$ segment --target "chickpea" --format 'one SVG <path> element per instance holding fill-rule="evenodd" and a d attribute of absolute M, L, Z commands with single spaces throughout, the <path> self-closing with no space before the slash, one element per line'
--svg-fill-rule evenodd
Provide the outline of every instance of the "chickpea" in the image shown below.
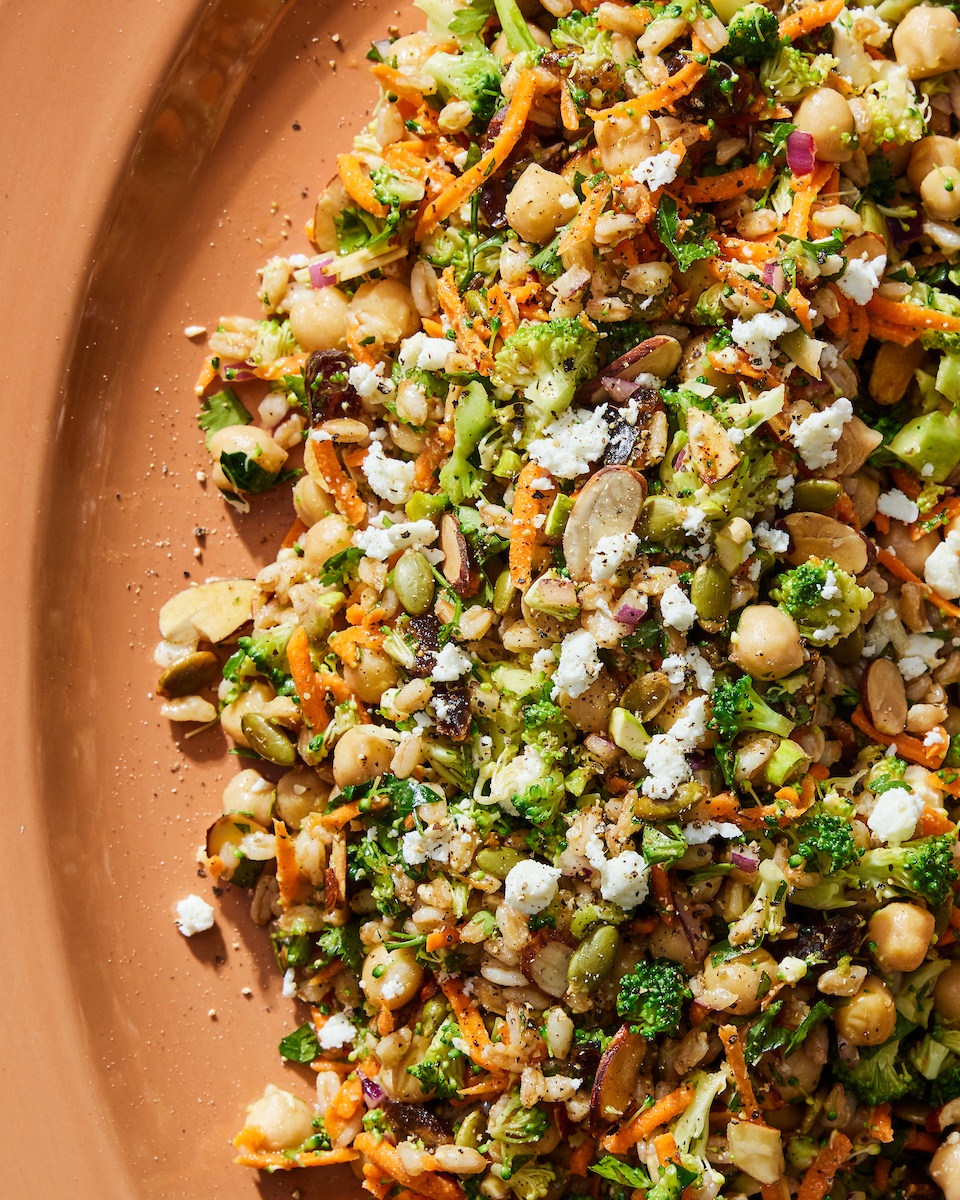
<path fill-rule="evenodd" d="M 276 788 L 276 806 L 279 815 L 289 829 L 299 830 L 305 817 L 323 807 L 329 788 L 321 782 L 315 770 L 306 766 L 299 766 L 285 773 L 278 782 Z"/>
<path fill-rule="evenodd" d="M 248 742 L 242 730 L 241 723 L 244 716 L 250 713 L 260 713 L 275 697 L 275 692 L 269 684 L 261 680 L 256 680 L 236 700 L 225 706 L 220 715 L 221 726 L 228 737 L 241 746 L 248 747 Z"/>
<path fill-rule="evenodd" d="M 249 768 L 242 771 L 228 782 L 223 793 L 223 810 L 224 814 L 241 813 L 249 815 L 260 825 L 269 826 L 275 795 L 274 785 L 256 770 Z"/>
<path fill-rule="evenodd" d="M 374 650 L 364 649 L 356 667 L 346 665 L 343 670 L 344 679 L 352 691 L 365 703 L 379 703 L 385 691 L 396 686 L 399 680 L 399 675 L 392 661 L 386 655 Z"/>
<path fill-rule="evenodd" d="M 384 735 L 380 727 L 368 725 L 360 725 L 349 728 L 335 744 L 333 759 L 333 775 L 338 788 L 364 783 L 388 772 L 396 744 Z"/>
<path fill-rule="evenodd" d="M 846 476 L 841 479 L 841 483 L 845 492 L 849 496 L 861 527 L 866 526 L 876 514 L 880 488 L 878 481 L 862 471 L 851 476 Z"/>
<path fill-rule="evenodd" d="M 795 115 L 795 122 L 798 129 L 811 134 L 814 138 L 816 157 L 824 162 L 845 163 L 852 158 L 856 145 L 854 115 L 846 99 L 837 92 L 829 88 L 819 88 L 802 101 Z"/>
<path fill-rule="evenodd" d="M 868 975 L 861 988 L 846 1005 L 835 1010 L 834 1019 L 838 1034 L 847 1042 L 856 1046 L 880 1045 L 891 1037 L 896 1023 L 896 1011 L 893 998 L 887 986 L 876 976 Z"/>
<path fill-rule="evenodd" d="M 524 240 L 533 243 L 545 243 L 551 240 L 559 226 L 566 224 L 574 214 L 578 206 L 577 196 L 570 184 L 561 176 L 532 163 L 525 169 L 508 196 L 505 207 L 506 218 L 512 229 Z"/>
<path fill-rule="evenodd" d="M 912 146 L 907 171 L 908 180 L 912 189 L 918 191 L 923 180 L 934 168 L 943 166 L 960 167 L 960 143 L 949 137 L 933 135 L 922 138 Z"/>
<path fill-rule="evenodd" d="M 887 972 L 898 971 L 909 972 L 915 970 L 921 965 L 930 946 L 934 931 L 935 921 L 934 915 L 918 905 L 906 902 L 889 903 L 872 915 L 868 925 L 868 941 L 876 944 L 872 952 L 874 960 L 881 969 Z"/>
<path fill-rule="evenodd" d="M 349 303 L 349 318 L 356 323 L 358 338 L 373 337 L 384 345 L 395 345 L 418 330 L 420 326 L 420 319 L 409 290 L 400 280 L 382 279 L 361 284 Z"/>
<path fill-rule="evenodd" d="M 942 1144 L 932 1157 L 929 1168 L 929 1174 L 942 1191 L 945 1200 L 960 1200 L 960 1141 L 948 1141 Z"/>
<path fill-rule="evenodd" d="M 290 305 L 290 328 L 301 347 L 308 352 L 325 349 L 341 348 L 345 343 L 349 300 L 345 294 L 333 286 L 314 291 L 302 291 Z"/>
<path fill-rule="evenodd" d="M 290 1093 L 282 1090 L 273 1085 L 268 1085 L 263 1096 L 248 1108 L 246 1127 L 258 1129 L 263 1136 L 263 1148 L 274 1151 L 289 1149 L 298 1146 L 313 1132 L 313 1109 L 309 1104 Z"/>
<path fill-rule="evenodd" d="M 685 933 L 678 923 L 671 927 L 660 921 L 650 936 L 650 950 L 653 957 L 666 958 L 679 963 L 691 974 L 697 972 L 698 964 Z"/>
<path fill-rule="evenodd" d="M 789 1103 L 800 1096 L 809 1097 L 816 1091 L 828 1056 L 828 1040 L 825 1026 L 819 1026 L 808 1038 L 803 1045 L 783 1060 L 783 1068 L 779 1074 L 784 1082 L 778 1084 L 782 1099 Z"/>
<path fill-rule="evenodd" d="M 922 576 L 927 558 L 941 541 L 937 531 L 932 531 L 915 540 L 911 538 L 908 527 L 901 522 L 893 521 L 891 524 L 890 533 L 881 537 L 880 541 L 883 546 L 892 550 L 908 569 Z"/>
<path fill-rule="evenodd" d="M 764 977 L 770 982 L 777 978 L 778 964 L 765 949 L 757 949 L 730 959 L 714 964 L 709 956 L 703 970 L 704 984 L 708 990 L 721 990 L 731 993 L 735 999 L 725 1007 L 725 1011 L 738 1015 L 748 1015 L 758 1010 L 765 990 Z"/>
<path fill-rule="evenodd" d="M 309 527 L 314 525 L 325 516 L 333 512 L 333 504 L 329 495 L 320 488 L 309 475 L 304 475 L 297 483 L 293 490 L 294 507 L 297 515 L 303 523 Z"/>
<path fill-rule="evenodd" d="M 378 1007 L 384 1006 L 390 1010 L 399 1009 L 414 999 L 423 983 L 424 973 L 422 966 L 418 963 L 412 950 L 405 948 L 390 950 L 381 945 L 372 950 L 365 959 L 362 971 L 361 986 L 368 1002 Z"/>
<path fill-rule="evenodd" d="M 300 543 L 303 553 L 302 562 L 309 571 L 318 573 L 331 556 L 348 548 L 353 544 L 349 527 L 344 519 L 335 513 L 320 518 L 302 537 Z"/>
<path fill-rule="evenodd" d="M 946 8 L 922 4 L 908 11 L 894 31 L 892 41 L 897 63 L 906 67 L 910 79 L 925 79 L 960 67 L 960 23 L 954 13 Z"/>
<path fill-rule="evenodd" d="M 611 175 L 623 174 L 639 164 L 643 160 L 659 152 L 662 137 L 657 122 L 645 114 L 636 117 L 624 116 L 597 121 L 594 127 L 596 136 L 598 157 L 604 170 Z"/>
<path fill-rule="evenodd" d="M 952 1027 L 960 1027 L 960 961 L 954 961 L 942 972 L 937 980 L 934 990 L 934 1006 L 944 1023 Z"/>
<path fill-rule="evenodd" d="M 734 637 L 731 658 L 748 674 L 759 679 L 779 679 L 800 668 L 804 661 L 804 653 L 797 625 L 791 617 L 772 605 L 753 605 L 744 610 Z"/>
<path fill-rule="evenodd" d="M 936 220 L 945 221 L 953 221 L 960 217 L 960 169 L 955 166 L 944 166 L 935 168 L 926 175 L 921 184 L 919 189 L 922 202 L 929 215 Z"/>
<path fill-rule="evenodd" d="M 287 459 L 287 453 L 270 434 L 254 425 L 225 426 L 210 438 L 209 449 L 212 456 L 218 463 L 222 454 L 244 453 L 248 458 L 253 460 L 265 471 L 272 473 L 280 471 Z"/>

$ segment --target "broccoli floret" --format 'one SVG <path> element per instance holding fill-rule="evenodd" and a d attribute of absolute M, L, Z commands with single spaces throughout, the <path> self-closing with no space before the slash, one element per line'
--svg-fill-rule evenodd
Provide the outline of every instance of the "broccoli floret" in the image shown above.
<path fill-rule="evenodd" d="M 486 48 L 478 46 L 465 49 L 461 54 L 434 53 L 424 63 L 423 70 L 436 81 L 441 99 L 445 102 L 455 99 L 466 101 L 477 119 L 487 123 L 504 101 L 501 92 L 502 74 L 499 60 Z"/>
<path fill-rule="evenodd" d="M 756 692 L 752 679 L 748 676 L 742 676 L 734 682 L 720 681 L 711 695 L 712 723 L 724 740 L 730 740 L 743 731 L 771 732 L 781 737 L 788 737 L 794 726 L 786 716 L 775 711 Z"/>
<path fill-rule="evenodd" d="M 880 78 L 867 86 L 862 95 L 872 121 L 871 137 L 877 142 L 891 142 L 901 145 L 915 142 L 923 136 L 926 130 L 926 123 L 917 93 L 905 67 L 892 62 L 882 61 L 874 65 Z"/>
<path fill-rule="evenodd" d="M 899 1054 L 900 1040 L 895 1040 L 887 1043 L 871 1054 L 861 1050 L 859 1060 L 853 1067 L 839 1060 L 835 1065 L 835 1076 L 842 1085 L 850 1090 L 867 1105 L 876 1105 L 899 1099 L 909 1094 L 916 1086 L 915 1078 Z"/>
<path fill-rule="evenodd" d="M 796 100 L 820 86 L 838 60 L 829 55 L 809 55 L 791 46 L 783 46 L 776 55 L 764 61 L 760 68 L 760 79 L 766 91 L 773 97 L 780 100 Z"/>
<path fill-rule="evenodd" d="M 254 348 L 249 357 L 249 361 L 256 365 L 264 365 L 293 354 L 299 349 L 288 319 L 282 321 L 262 320 L 258 322 L 258 330 Z"/>
<path fill-rule="evenodd" d="M 561 319 L 524 325 L 507 338 L 496 356 L 493 380 L 495 384 L 522 392 L 527 406 L 525 422 L 527 435 L 532 436 L 568 407 L 579 384 L 597 372 L 597 335 L 574 318 Z"/>
<path fill-rule="evenodd" d="M 855 578 L 838 567 L 833 561 L 811 557 L 807 561 L 779 576 L 770 594 L 781 609 L 795 620 L 802 636 L 821 646 L 832 646 L 859 627 L 861 614 L 873 600 L 873 591 L 857 584 Z"/>
<path fill-rule="evenodd" d="M 931 1101 L 934 1105 L 942 1105 L 960 1096 L 960 1065 L 953 1065 L 941 1071 L 930 1084 L 928 1093 Z"/>
<path fill-rule="evenodd" d="M 445 1099 L 458 1094 L 465 1085 L 465 1055 L 454 1046 L 454 1041 L 460 1037 L 459 1027 L 454 1020 L 448 1017 L 442 1023 L 434 1035 L 421 1060 L 406 1070 L 419 1081 L 424 1092 L 438 1099 Z"/>
<path fill-rule="evenodd" d="M 550 1117 L 546 1111 L 538 1107 L 527 1108 L 522 1104 L 518 1087 L 514 1089 L 490 1110 L 487 1128 L 488 1135 L 494 1140 L 511 1146 L 528 1144 L 540 1140 L 546 1133 L 550 1125 Z"/>
<path fill-rule="evenodd" d="M 370 885 L 373 899 L 380 913 L 385 916 L 397 916 L 403 907 L 396 896 L 394 880 L 390 867 L 396 856 L 388 854 L 374 838 L 362 838 L 349 847 L 352 872 L 356 877 L 367 881 Z"/>
<path fill-rule="evenodd" d="M 869 850 L 863 855 L 855 869 L 855 874 L 863 886 L 891 884 L 896 889 L 908 892 L 925 900 L 933 906 L 945 904 L 959 875 L 952 860 L 956 840 L 954 835 L 942 834 L 926 839 L 905 843 L 898 847 Z"/>
<path fill-rule="evenodd" d="M 732 946 L 758 945 L 765 937 L 776 938 L 782 933 L 786 919 L 786 902 L 790 889 L 783 872 L 772 859 L 761 860 L 758 871 L 760 884 L 752 902 L 742 915 L 730 926 L 728 940 Z"/>
<path fill-rule="evenodd" d="M 822 860 L 826 863 L 828 872 L 833 873 L 849 866 L 858 860 L 860 852 L 854 839 L 850 822 L 830 813 L 820 813 L 797 828 L 795 835 L 798 841 L 795 853 L 798 861 L 791 860 L 791 865 L 801 866 L 813 861 L 819 868 Z"/>
<path fill-rule="evenodd" d="M 617 1001 L 617 1014 L 638 1024 L 643 1035 L 649 1038 L 661 1033 L 675 1034 L 682 1018 L 683 1001 L 692 997 L 686 973 L 680 964 L 665 958 L 637 964 L 632 973 L 621 978 Z"/>
<path fill-rule="evenodd" d="M 385 166 L 381 166 L 372 170 L 370 175 L 374 193 L 377 200 L 388 207 L 397 207 L 401 205 L 418 203 L 424 196 L 424 185 Z"/>
<path fill-rule="evenodd" d="M 257 673 L 271 680 L 279 694 L 288 694 L 292 689 L 292 682 L 286 650 L 291 635 L 296 627 L 296 622 L 284 625 L 277 626 L 255 637 L 242 637 L 238 639 L 238 645 L 253 665 Z M 245 664 L 239 667 L 239 674 L 245 674 Z"/>
<path fill-rule="evenodd" d="M 525 791 L 512 797 L 512 802 L 519 815 L 531 823 L 537 825 L 546 825 L 552 822 L 562 807 L 565 798 L 564 775 L 556 767 L 552 767 L 541 779 L 527 787 Z"/>
<path fill-rule="evenodd" d="M 776 54 L 780 42 L 779 23 L 773 12 L 762 4 L 753 2 L 738 10 L 730 21 L 727 29 L 729 40 L 723 56 L 750 65 L 758 65 L 763 60 Z"/>
<path fill-rule="evenodd" d="M 553 1167 L 548 1163 L 526 1163 L 516 1171 L 512 1173 L 507 1181 L 517 1200 L 541 1200 L 549 1192 L 557 1177 Z"/>
<path fill-rule="evenodd" d="M 576 10 L 568 16 L 560 18 L 551 32 L 551 41 L 560 50 L 572 49 L 577 51 L 577 65 L 582 75 L 595 75 L 604 63 L 612 63 L 612 32 L 600 29 L 596 13 L 587 14 Z"/>
<path fill-rule="evenodd" d="M 454 409 L 454 445 L 449 459 L 441 469 L 439 476 L 440 487 L 453 504 L 461 504 L 464 500 L 479 494 L 485 478 L 484 472 L 469 461 L 469 457 L 476 449 L 483 435 L 494 422 L 493 407 L 482 384 L 474 380 L 461 395 Z"/>

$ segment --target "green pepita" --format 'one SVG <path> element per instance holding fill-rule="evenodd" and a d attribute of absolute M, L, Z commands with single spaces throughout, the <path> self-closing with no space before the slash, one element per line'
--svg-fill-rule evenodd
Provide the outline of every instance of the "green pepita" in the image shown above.
<path fill-rule="evenodd" d="M 296 763 L 296 751 L 294 745 L 278 725 L 257 713 L 246 713 L 241 720 L 241 729 L 251 749 L 268 761 L 280 766 L 291 767 Z"/>
<path fill-rule="evenodd" d="M 651 496 L 646 499 L 641 510 L 637 531 L 642 541 L 663 542 L 675 536 L 682 527 L 683 512 L 679 504 L 667 496 Z"/>
<path fill-rule="evenodd" d="M 494 585 L 493 607 L 495 612 L 502 616 L 507 612 L 517 592 L 508 569 L 504 569 L 499 575 Z"/>
<path fill-rule="evenodd" d="M 219 671 L 219 659 L 214 653 L 207 651 L 197 651 L 177 660 L 165 670 L 158 681 L 157 693 L 167 699 L 173 699 L 193 694 L 213 682 Z"/>
<path fill-rule="evenodd" d="M 574 952 L 569 964 L 568 973 L 568 981 L 571 991 L 589 993 L 595 991 L 611 972 L 620 943 L 620 936 L 617 928 L 609 925 L 600 925 L 589 934 Z"/>
<path fill-rule="evenodd" d="M 657 716 L 671 696 L 671 685 L 665 673 L 657 671 L 650 671 L 632 682 L 622 694 L 620 705 L 635 714 L 642 724 Z"/>
<path fill-rule="evenodd" d="M 691 600 L 696 609 L 700 623 L 709 632 L 716 632 L 725 622 L 729 615 L 732 601 L 732 584 L 728 574 L 716 559 L 709 559 L 698 567 L 694 574 L 691 586 Z"/>
<path fill-rule="evenodd" d="M 393 573 L 393 586 L 399 601 L 406 612 L 413 616 L 423 616 L 429 609 L 433 602 L 435 591 L 435 581 L 429 563 L 419 551 L 407 549 L 397 563 Z"/>
<path fill-rule="evenodd" d="M 806 479 L 795 484 L 793 506 L 794 511 L 817 512 L 823 512 L 833 507 L 839 499 L 842 491 L 841 485 L 836 480 L 822 479 Z"/>
<path fill-rule="evenodd" d="M 511 869 L 524 859 L 524 855 L 509 847 L 502 847 L 498 848 L 483 848 L 476 854 L 475 859 L 477 866 L 487 874 L 501 880 L 506 879 Z"/>

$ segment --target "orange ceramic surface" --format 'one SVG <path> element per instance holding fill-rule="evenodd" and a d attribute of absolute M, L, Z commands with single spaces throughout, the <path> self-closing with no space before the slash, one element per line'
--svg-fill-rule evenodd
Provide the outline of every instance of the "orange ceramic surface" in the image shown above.
<path fill-rule="evenodd" d="M 248 518 L 236 517 L 195 476 L 207 463 L 196 426 L 192 386 L 203 352 L 182 333 L 188 324 L 212 325 L 220 313 L 253 311 L 256 267 L 273 252 L 307 248 L 301 230 L 340 150 L 364 120 L 375 93 L 363 68 L 368 41 L 397 19 L 406 31 L 417 22 L 380 3 L 349 5 L 268 0 L 98 0 L 84 6 L 62 0 L 0 1 L 0 278 L 2 282 L 4 647 L 3 930 L 2 1104 L 4 1133 L 3 1200 L 115 1200 L 360 1195 L 352 1175 L 304 1171 L 266 1178 L 233 1166 L 229 1138 L 242 1122 L 243 1106 L 272 1081 L 308 1096 L 313 1075 L 279 1060 L 275 1043 L 301 1016 L 281 997 L 265 934 L 249 922 L 243 893 L 227 893 L 214 930 L 187 942 L 174 927 L 174 904 L 191 890 L 211 899 L 210 881 L 196 878 L 195 853 L 226 778 L 240 768 L 218 734 L 176 737 L 151 696 L 157 608 L 189 579 L 251 571 L 274 557 L 270 536 L 289 524 L 288 496 L 267 499 Z"/>

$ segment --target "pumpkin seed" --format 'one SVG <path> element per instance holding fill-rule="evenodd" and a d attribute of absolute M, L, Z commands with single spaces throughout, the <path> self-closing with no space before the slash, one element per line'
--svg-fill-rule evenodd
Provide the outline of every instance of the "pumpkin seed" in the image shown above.
<path fill-rule="evenodd" d="M 511 869 L 519 863 L 525 857 L 517 851 L 509 847 L 481 849 L 475 856 L 475 861 L 478 867 L 488 874 L 498 879 L 505 880 Z"/>
<path fill-rule="evenodd" d="M 208 651 L 197 651 L 180 658 L 165 670 L 158 681 L 157 692 L 166 699 L 174 699 L 195 693 L 212 682 L 219 670 L 219 660 L 216 655 Z"/>
<path fill-rule="evenodd" d="M 842 666 L 849 666 L 858 662 L 862 655 L 865 638 L 864 630 L 861 625 L 849 635 L 841 640 L 829 651 L 835 662 Z"/>
<path fill-rule="evenodd" d="M 668 678 L 663 672 L 651 671 L 635 680 L 628 686 L 621 698 L 621 706 L 635 714 L 642 723 L 649 721 L 661 711 L 671 694 L 671 686 Z"/>
<path fill-rule="evenodd" d="M 498 615 L 504 615 L 510 607 L 516 592 L 509 570 L 505 568 L 499 575 L 494 585 L 493 608 Z"/>
<path fill-rule="evenodd" d="M 839 499 L 842 490 L 840 484 L 836 480 L 818 479 L 807 479 L 799 482 L 795 485 L 793 507 L 795 511 L 816 512 L 823 512 L 835 505 Z"/>
<path fill-rule="evenodd" d="M 412 616 L 422 616 L 426 614 L 433 602 L 435 591 L 435 582 L 429 563 L 419 551 L 408 549 L 401 556 L 394 569 L 393 578 L 393 586 L 398 599 L 406 612 Z"/>
<path fill-rule="evenodd" d="M 666 496 L 653 496 L 646 499 L 641 511 L 638 527 L 638 533 L 642 541 L 663 542 L 675 536 L 682 527 L 683 511 L 678 503 Z"/>
<path fill-rule="evenodd" d="M 457 1128 L 454 1140 L 457 1146 L 466 1147 L 476 1149 L 479 1145 L 486 1126 L 486 1119 L 483 1110 L 479 1108 L 469 1113 Z"/>
<path fill-rule="evenodd" d="M 709 559 L 698 567 L 694 574 L 691 584 L 691 600 L 696 609 L 700 623 L 708 632 L 716 632 L 722 627 L 730 613 L 732 598 L 732 586 L 730 577 L 716 559 Z"/>
<path fill-rule="evenodd" d="M 586 993 L 594 992 L 611 972 L 620 943 L 620 936 L 617 928 L 609 925 L 600 925 L 588 935 L 578 947 L 571 958 L 568 971 L 568 980 L 571 991 Z"/>
<path fill-rule="evenodd" d="M 241 720 L 241 729 L 251 749 L 268 761 L 280 766 L 291 767 L 296 763 L 296 750 L 290 740 L 280 729 L 277 724 L 257 713 L 246 713 Z"/>

